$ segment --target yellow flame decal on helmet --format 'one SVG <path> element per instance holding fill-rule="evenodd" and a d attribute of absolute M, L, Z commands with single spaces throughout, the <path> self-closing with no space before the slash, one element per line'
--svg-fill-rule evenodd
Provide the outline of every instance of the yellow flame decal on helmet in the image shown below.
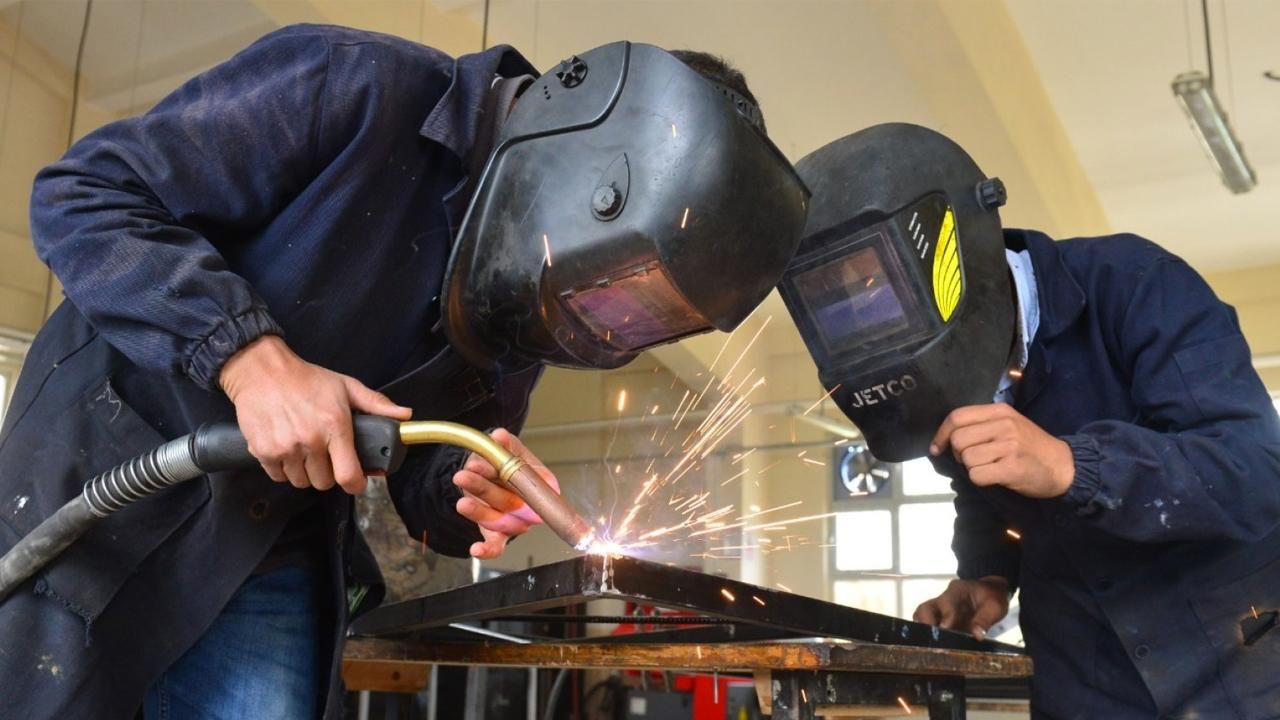
<path fill-rule="evenodd" d="M 959 303 L 963 289 L 963 282 L 961 273 L 953 210 L 948 206 L 944 215 L 935 247 L 932 271 L 932 280 L 935 302 L 942 320 L 948 322 Z"/>

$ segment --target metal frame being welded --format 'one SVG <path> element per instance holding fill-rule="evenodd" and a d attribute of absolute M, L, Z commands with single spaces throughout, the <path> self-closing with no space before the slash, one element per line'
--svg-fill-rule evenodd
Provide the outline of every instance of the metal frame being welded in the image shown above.
<path fill-rule="evenodd" d="M 495 579 L 375 609 L 355 621 L 351 631 L 356 635 L 387 636 L 447 627 L 454 623 L 489 620 L 528 620 L 539 611 L 578 605 L 588 601 L 610 599 L 625 600 L 698 613 L 694 616 L 666 621 L 697 626 L 728 626 L 717 632 L 724 640 L 734 640 L 741 627 L 743 640 L 819 637 L 883 644 L 971 651 L 1022 653 L 1023 649 L 888 616 L 724 578 L 627 557 L 586 555 L 506 575 Z M 547 614 L 536 617 L 552 622 L 631 622 L 656 625 L 643 618 L 590 618 Z M 681 631 L 664 630 L 660 641 L 666 643 L 682 642 Z M 687 641 L 707 643 L 705 627 Z M 629 640 L 641 642 L 648 638 L 644 633 L 627 636 Z"/>

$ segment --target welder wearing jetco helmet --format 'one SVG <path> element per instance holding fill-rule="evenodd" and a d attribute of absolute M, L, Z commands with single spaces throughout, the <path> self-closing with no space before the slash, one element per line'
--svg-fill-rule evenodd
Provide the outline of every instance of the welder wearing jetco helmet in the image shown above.
<path fill-rule="evenodd" d="M 928 454 L 956 492 L 955 550 L 959 576 L 942 595 L 919 606 L 915 619 L 981 635 L 1008 612 L 1011 592 L 1021 591 L 1019 622 L 1035 666 L 1031 714 L 1038 718 L 1270 718 L 1280 706 L 1280 630 L 1280 424 L 1233 312 L 1184 261 L 1143 238 L 1121 235 L 1056 242 L 1038 231 L 1001 230 L 996 208 L 1004 202 L 1003 186 L 985 176 L 959 145 L 924 127 L 895 124 L 872 127 L 829 144 L 801 160 L 796 168 L 814 193 L 804 239 L 781 284 L 782 293 L 834 398 L 864 434 L 871 452 L 894 462 Z"/>

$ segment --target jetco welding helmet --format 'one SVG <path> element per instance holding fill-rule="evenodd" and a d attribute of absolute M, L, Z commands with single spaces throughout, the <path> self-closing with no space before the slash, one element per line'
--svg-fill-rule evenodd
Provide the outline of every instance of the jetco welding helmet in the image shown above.
<path fill-rule="evenodd" d="M 796 167 L 813 194 L 803 239 L 781 282 L 780 292 L 818 367 L 820 379 L 837 404 L 864 435 L 871 453 L 883 460 L 898 462 L 926 455 L 931 438 L 950 411 L 965 405 L 990 403 L 1008 362 L 1014 334 L 1015 311 L 997 208 L 1005 202 L 1004 187 L 997 178 L 987 178 L 963 149 L 936 131 L 909 124 L 883 124 L 849 135 L 808 154 Z"/>
<path fill-rule="evenodd" d="M 449 262 L 443 298 L 444 323 L 451 345 L 479 368 L 515 370 L 540 362 L 579 368 L 612 368 L 626 364 L 645 348 L 709 330 L 732 330 L 762 301 L 779 280 L 803 230 L 808 191 L 786 158 L 766 137 L 757 107 L 733 91 L 709 81 L 661 48 L 619 41 L 568 59 L 528 87 L 506 121 L 472 199 Z"/>

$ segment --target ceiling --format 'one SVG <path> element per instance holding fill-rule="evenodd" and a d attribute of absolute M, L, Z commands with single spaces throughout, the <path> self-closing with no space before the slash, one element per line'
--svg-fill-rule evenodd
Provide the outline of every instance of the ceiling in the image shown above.
<path fill-rule="evenodd" d="M 967 148 L 987 173 L 1004 178 L 1012 198 L 1002 214 L 1007 225 L 1039 228 L 1061 237 L 1123 230 L 1145 234 L 1205 271 L 1280 264 L 1280 242 L 1273 219 L 1280 197 L 1280 83 L 1262 78 L 1264 69 L 1280 70 L 1280 55 L 1272 38 L 1280 22 L 1280 4 L 1271 0 L 1209 0 L 1219 91 L 1261 183 L 1252 193 L 1235 197 L 1222 186 L 1170 93 L 1170 80 L 1181 71 L 1205 66 L 1198 0 L 910 0 L 488 0 L 458 0 L 96 0 L 85 45 L 81 97 L 109 114 L 142 111 L 182 81 L 227 57 L 273 28 L 292 21 L 331 22 L 396 33 L 461 54 L 497 42 L 512 43 L 543 69 L 577 51 L 620 38 L 717 52 L 743 69 L 763 105 L 774 141 L 793 160 L 848 132 L 879 122 L 910 121 L 938 128 Z M 73 67 L 86 4 L 81 0 L 0 0 L 0 18 L 66 68 Z M 797 399 L 821 395 L 814 368 L 775 293 L 757 315 L 776 315 L 760 342 L 781 374 L 805 379 L 786 385 Z M 660 349 L 660 362 L 695 373 L 708 367 L 725 340 L 718 333 Z"/>
<path fill-rule="evenodd" d="M 1224 188 L 1193 135 L 1170 90 L 1170 80 L 1181 71 L 1207 68 L 1200 1 L 1078 0 L 1071 2 L 1006 0 L 1070 141 L 1114 228 L 1146 235 L 1188 259 L 1201 272 L 1280 263 L 1280 235 L 1275 214 L 1280 205 L 1280 83 L 1263 77 L 1264 71 L 1280 72 L 1280 47 L 1276 42 L 1280 4 L 1271 0 L 1212 0 L 1208 3 L 1216 89 L 1260 182 L 1251 193 L 1235 196 Z"/>

